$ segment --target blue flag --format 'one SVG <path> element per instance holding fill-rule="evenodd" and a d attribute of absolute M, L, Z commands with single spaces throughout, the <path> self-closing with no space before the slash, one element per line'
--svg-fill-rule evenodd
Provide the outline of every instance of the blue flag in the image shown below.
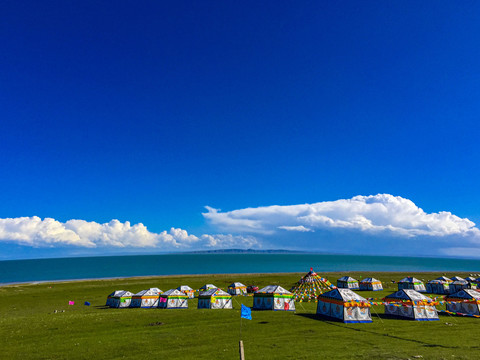
<path fill-rule="evenodd" d="M 246 318 L 244 319 L 252 320 L 251 312 L 251 308 L 247 307 L 246 306 L 242 304 L 241 307 L 241 318 Z"/>
<path fill-rule="evenodd" d="M 87 301 L 86 302 L 85 300 L 84 305 L 89 306 L 91 305 L 91 303 Z"/>

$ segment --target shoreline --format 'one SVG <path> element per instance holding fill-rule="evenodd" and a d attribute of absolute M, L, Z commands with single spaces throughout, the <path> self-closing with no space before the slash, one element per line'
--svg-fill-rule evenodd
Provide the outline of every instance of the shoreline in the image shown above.
<path fill-rule="evenodd" d="M 157 275 L 125 276 L 112 277 L 92 278 L 70 279 L 48 280 L 36 280 L 21 282 L 16 282 L 0 283 L 0 288 L 7 287 L 40 285 L 44 284 L 73 283 L 77 283 L 95 281 L 122 280 L 133 280 L 163 278 L 201 277 L 218 276 L 246 276 L 277 275 L 296 275 L 303 276 L 306 272 L 262 272 L 260 273 L 220 273 L 198 274 L 179 274 Z M 316 272 L 321 276 L 324 274 L 332 274 L 347 273 L 351 274 L 360 273 L 364 273 L 369 275 L 382 274 L 405 274 L 405 271 L 326 271 Z M 469 272 L 461 271 L 456 272 L 452 271 L 411 271 L 411 273 L 420 274 L 425 274 L 438 273 L 439 275 L 444 275 L 448 273 L 462 274 L 466 274 Z M 480 274 L 470 273 L 467 275 L 472 276 L 480 277 Z"/>

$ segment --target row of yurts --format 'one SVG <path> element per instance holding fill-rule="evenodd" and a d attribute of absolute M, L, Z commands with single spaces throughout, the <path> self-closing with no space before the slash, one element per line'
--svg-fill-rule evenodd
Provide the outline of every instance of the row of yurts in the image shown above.
<path fill-rule="evenodd" d="M 295 310 L 295 301 L 302 293 L 314 291 L 321 292 L 316 298 L 317 303 L 317 314 L 323 317 L 348 323 L 367 323 L 372 322 L 370 309 L 372 302 L 368 301 L 348 288 L 338 288 L 334 286 L 326 279 L 319 276 L 312 270 L 302 277 L 292 289 L 292 293 L 279 286 L 270 285 L 254 293 L 253 310 L 280 310 L 291 311 Z M 422 284 L 420 281 L 411 277 L 399 282 L 399 290 L 385 297 L 382 303 L 373 303 L 375 305 L 385 305 L 385 314 L 393 317 L 424 321 L 439 320 L 435 305 L 439 302 L 425 296 L 413 288 Z M 108 297 L 107 305 L 113 307 L 136 307 L 183 308 L 188 307 L 188 298 L 193 297 L 192 293 L 187 295 L 180 287 L 163 293 L 158 289 L 149 289 L 134 295 L 128 292 L 120 290 L 113 293 Z M 448 311 L 460 315 L 469 315 L 480 318 L 480 294 L 477 290 L 470 288 L 464 288 L 444 298 Z M 217 309 L 232 309 L 232 295 L 216 287 L 207 290 L 212 284 L 206 284 L 199 295 L 198 308 Z M 233 295 L 244 294 L 241 290 Z M 239 283 L 234 283 L 233 285 L 245 286 Z M 154 294 L 156 291 L 158 296 L 145 294 Z"/>

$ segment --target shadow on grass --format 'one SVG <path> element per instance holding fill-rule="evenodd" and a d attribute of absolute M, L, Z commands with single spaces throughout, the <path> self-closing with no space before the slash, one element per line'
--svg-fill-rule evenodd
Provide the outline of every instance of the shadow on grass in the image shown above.
<path fill-rule="evenodd" d="M 462 347 L 456 346 L 452 346 L 440 344 L 433 344 L 429 343 L 419 340 L 393 335 L 386 333 L 381 333 L 370 330 L 363 328 L 363 326 L 368 326 L 368 324 L 355 324 L 354 327 L 349 324 L 345 324 L 339 321 L 338 322 L 325 319 L 315 314 L 301 313 L 297 313 L 296 316 L 301 316 L 310 319 L 314 320 L 321 321 L 326 324 L 344 329 L 362 333 L 366 333 L 374 335 L 381 337 L 386 337 L 399 340 L 416 343 L 421 345 L 425 347 L 433 348 L 435 347 L 449 349 L 459 349 Z M 394 317 L 382 314 L 375 315 L 381 319 L 393 319 Z M 401 321 L 410 321 L 408 320 L 398 320 Z M 357 325 L 362 327 L 356 327 Z M 469 349 L 472 347 L 468 347 Z"/>
<path fill-rule="evenodd" d="M 100 309 L 110 309 L 110 307 L 105 305 L 95 305 L 97 306 L 92 306 L 93 308 Z"/>

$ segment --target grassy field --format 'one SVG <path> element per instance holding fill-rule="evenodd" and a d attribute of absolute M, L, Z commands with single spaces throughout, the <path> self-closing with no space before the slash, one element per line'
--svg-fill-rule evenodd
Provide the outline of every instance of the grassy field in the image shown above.
<path fill-rule="evenodd" d="M 0 287 L 0 359 L 128 359 L 157 356 L 169 358 L 204 359 L 238 359 L 238 345 L 240 334 L 240 303 L 252 306 L 252 297 L 234 297 L 234 310 L 196 310 L 197 300 L 189 300 L 189 310 L 137 309 L 111 309 L 104 306 L 107 295 L 117 288 L 135 292 L 151 287 L 158 287 L 164 291 L 185 284 L 197 288 L 208 282 L 223 288 L 234 281 L 261 286 L 278 284 L 288 289 L 304 274 L 282 274 L 219 275 L 183 276 L 86 281 L 63 283 L 48 283 Z M 478 342 L 480 319 L 440 315 L 440 321 L 426 322 L 387 319 L 383 315 L 383 306 L 372 307 L 373 324 L 345 324 L 338 322 L 320 320 L 315 317 L 316 303 L 297 303 L 297 312 L 252 312 L 253 320 L 243 320 L 242 333 L 246 359 L 447 359 L 479 359 L 480 355 Z M 390 282 L 408 275 L 427 280 L 443 275 L 438 273 L 350 273 L 355 278 L 373 276 L 383 281 L 385 290 L 381 292 L 360 292 L 361 296 L 380 298 L 396 290 L 396 285 Z M 335 283 L 337 278 L 345 274 L 326 273 L 320 274 Z M 446 276 L 469 276 L 463 273 L 447 273 Z M 69 300 L 76 301 L 74 306 L 67 305 Z M 82 305 L 88 300 L 92 306 Z"/>

